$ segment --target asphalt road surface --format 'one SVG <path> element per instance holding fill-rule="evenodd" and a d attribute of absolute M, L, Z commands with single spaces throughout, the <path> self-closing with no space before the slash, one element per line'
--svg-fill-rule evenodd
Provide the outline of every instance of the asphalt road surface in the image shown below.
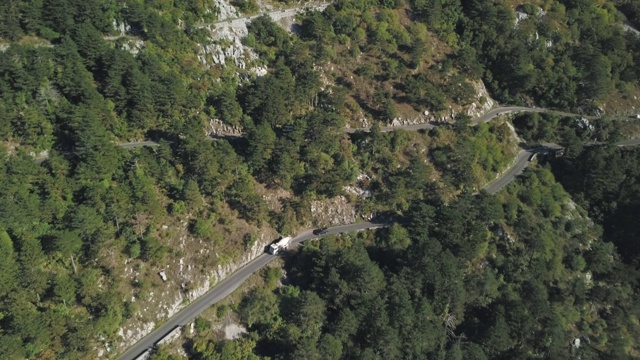
<path fill-rule="evenodd" d="M 251 275 L 263 267 L 276 258 L 276 256 L 264 253 L 226 278 L 205 294 L 193 302 L 188 305 L 122 354 L 118 359 L 121 360 L 133 360 L 155 345 L 160 340 L 177 326 L 184 326 L 191 322 L 198 315 L 211 306 L 229 295 L 248 279 Z M 368 222 L 352 224 L 329 228 L 325 235 L 338 234 L 383 227 L 385 225 Z M 296 247 L 303 241 L 318 237 L 312 233 L 312 230 L 308 230 L 293 238 L 290 247 Z"/>
<path fill-rule="evenodd" d="M 523 172 L 524 169 L 530 164 L 529 157 L 535 153 L 530 150 L 521 150 L 517 155 L 511 167 L 502 175 L 497 179 L 485 186 L 484 189 L 490 194 L 494 194 L 512 181 L 519 175 Z"/>

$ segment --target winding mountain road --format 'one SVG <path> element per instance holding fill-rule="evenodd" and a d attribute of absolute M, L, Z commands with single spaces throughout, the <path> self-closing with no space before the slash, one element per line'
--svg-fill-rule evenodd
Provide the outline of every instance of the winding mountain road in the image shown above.
<path fill-rule="evenodd" d="M 222 281 L 209 291 L 193 302 L 188 305 L 149 334 L 139 341 L 133 346 L 119 356 L 118 360 L 134 360 L 147 351 L 174 329 L 178 326 L 185 326 L 203 311 L 224 298 L 230 294 L 242 284 L 254 273 L 276 258 L 276 256 L 264 253 Z M 358 223 L 334 227 L 327 229 L 326 235 L 345 233 L 383 227 L 385 225 L 368 222 Z M 313 234 L 312 230 L 307 230 L 293 238 L 290 247 L 294 248 L 304 241 L 318 237 Z"/>
<path fill-rule="evenodd" d="M 472 119 L 472 125 L 488 122 L 500 115 L 521 112 L 546 113 L 564 116 L 576 116 L 584 117 L 588 119 L 596 119 L 599 117 L 593 116 L 587 116 L 571 113 L 541 108 L 522 107 L 514 106 L 510 106 L 506 107 L 502 107 L 493 109 L 479 117 Z M 439 125 L 437 125 L 430 123 L 420 123 L 422 124 L 417 124 L 398 126 L 382 127 L 380 131 L 385 132 L 394 131 L 400 129 L 408 131 L 415 131 L 425 129 L 431 129 Z M 371 128 L 366 127 L 362 128 L 345 128 L 345 132 L 350 133 L 354 133 L 358 131 L 369 131 Z"/>
<path fill-rule="evenodd" d="M 578 114 L 540 108 L 521 107 L 513 106 L 494 108 L 482 116 L 472 119 L 472 125 L 476 125 L 480 123 L 488 122 L 500 115 L 512 113 L 525 112 L 548 113 L 563 116 L 577 116 L 584 117 L 588 119 L 596 119 L 599 117 L 593 116 L 586 116 Z M 416 124 L 397 126 L 389 126 L 380 128 L 382 132 L 389 132 L 397 130 L 415 131 L 434 128 L 438 126 L 432 123 L 419 123 L 421 124 Z M 147 141 L 120 143 L 119 146 L 129 149 L 147 146 L 159 146 L 157 142 L 145 140 Z M 345 133 L 354 133 L 359 131 L 370 132 L 370 127 L 363 127 L 361 128 L 344 128 Z M 207 136 L 206 140 L 212 140 L 215 138 Z"/>
<path fill-rule="evenodd" d="M 118 360 L 128 360 L 135 359 L 146 352 L 178 326 L 184 326 L 205 310 L 231 293 L 241 285 L 254 273 L 272 261 L 275 257 L 266 253 L 261 255 L 228 277 L 202 296 L 187 306 L 156 329 L 139 341 L 120 356 Z M 483 187 L 489 194 L 494 194 L 512 181 L 528 166 L 530 157 L 535 153 L 545 151 L 545 146 L 535 149 L 521 150 L 516 156 L 513 163 L 509 169 L 495 180 Z M 553 113 L 565 116 L 579 116 L 581 115 L 538 108 L 516 107 L 500 107 L 492 110 L 482 116 L 472 120 L 473 125 L 489 121 L 502 114 L 518 112 L 540 112 Z M 328 228 L 326 235 L 337 234 L 383 227 L 386 225 L 367 222 L 364 222 Z M 381 130 L 386 132 L 400 129 L 410 131 L 435 128 L 435 124 L 421 124 L 382 128 Z M 302 242 L 317 237 L 311 230 L 307 230 L 295 237 L 292 241 L 293 248 Z M 122 147 L 128 149 L 147 146 L 158 146 L 158 143 L 151 141 L 142 141 L 118 144 Z M 631 146 L 640 145 L 640 139 L 620 141 L 617 146 Z M 369 131 L 369 128 L 347 128 L 344 132 L 351 133 L 358 131 Z"/>
<path fill-rule="evenodd" d="M 230 294 L 239 287 L 254 273 L 274 260 L 275 256 L 264 253 L 238 270 L 216 285 L 206 293 L 185 307 L 180 311 L 120 355 L 117 359 L 124 360 L 132 360 L 139 357 L 150 349 L 178 326 L 185 326 L 201 313 Z M 494 194 L 515 179 L 530 163 L 529 158 L 541 149 L 520 150 L 509 169 L 495 180 L 483 187 L 489 194 Z M 290 17 L 307 8 L 322 10 L 327 7 L 328 2 L 311 6 L 302 6 L 286 9 L 273 11 L 261 14 L 229 19 L 207 24 L 200 24 L 195 27 L 219 26 L 234 27 L 244 26 L 253 19 L 266 14 L 276 21 L 286 17 Z M 527 112 L 550 113 L 565 116 L 582 116 L 576 114 L 539 108 L 519 107 L 513 106 L 494 109 L 479 117 L 472 120 L 473 125 L 490 121 L 500 115 L 517 112 Z M 329 228 L 325 235 L 339 234 L 384 227 L 387 225 L 369 222 L 362 222 Z M 401 129 L 407 131 L 416 131 L 424 129 L 432 129 L 438 125 L 428 123 L 420 124 L 390 127 L 383 127 L 380 131 L 387 132 Z M 292 239 L 291 247 L 294 248 L 304 241 L 319 237 L 310 230 L 306 230 Z M 120 147 L 128 149 L 150 146 L 160 146 L 156 141 L 146 141 L 119 143 Z M 640 145 L 640 138 L 618 142 L 617 146 L 633 146 Z M 344 132 L 351 133 L 359 131 L 369 131 L 369 128 L 345 128 Z M 625 30 L 640 34 L 637 30 L 625 24 Z M 104 39 L 110 41 L 116 40 L 121 36 L 105 36 Z M 37 163 L 46 160 L 46 155 L 36 158 Z M 9 45 L 0 45 L 0 51 L 5 51 Z M 52 47 L 55 45 L 43 44 L 34 46 Z M 597 118 L 590 116 L 583 116 L 589 119 Z"/>

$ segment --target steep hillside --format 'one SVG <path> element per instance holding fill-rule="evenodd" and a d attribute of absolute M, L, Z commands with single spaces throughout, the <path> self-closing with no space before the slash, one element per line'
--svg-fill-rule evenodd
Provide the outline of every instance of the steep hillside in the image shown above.
<path fill-rule="evenodd" d="M 235 269 L 261 253 L 261 247 L 278 236 L 315 226 L 346 223 L 381 214 L 393 218 L 412 216 L 414 202 L 450 204 L 465 199 L 509 166 L 518 148 L 509 126 L 501 120 L 471 128 L 468 119 L 501 104 L 528 104 L 594 113 L 634 105 L 619 111 L 634 111 L 640 69 L 640 41 L 628 31 L 610 1 L 547 1 L 521 5 L 487 0 L 339 1 L 329 4 L 242 1 L 84 0 L 29 1 L 13 0 L 0 3 L 0 239 L 0 358 L 43 358 L 90 359 L 113 356 Z M 429 121 L 446 124 L 430 131 L 381 133 L 378 127 Z M 123 148 L 118 143 L 146 139 L 158 140 L 157 147 Z M 558 219 L 564 206 L 532 202 L 545 207 L 540 216 Z M 345 133 L 344 127 L 372 126 L 371 132 Z M 454 344 L 440 341 L 441 352 Z M 406 244 L 408 237 L 399 235 L 398 244 Z M 235 136 L 205 138 L 206 134 Z M 576 323 L 568 319 L 562 330 Z M 607 342 L 597 348 L 610 351 Z"/>
<path fill-rule="evenodd" d="M 250 334 L 233 342 L 218 340 L 202 328 L 184 348 L 192 358 L 212 356 L 240 347 L 254 359 L 343 359 L 356 358 L 379 359 L 516 359 L 539 358 L 624 359 L 637 356 L 640 326 L 636 320 L 640 309 L 632 294 L 636 291 L 634 281 L 625 277 L 629 271 L 616 255 L 613 246 L 599 238 L 599 230 L 580 207 L 576 206 L 547 169 L 538 168 L 528 172 L 497 197 L 462 195 L 446 205 L 434 199 L 413 201 L 405 223 L 374 233 L 360 233 L 308 243 L 285 263 L 287 285 L 266 285 L 246 292 L 243 300 L 233 306 Z"/>

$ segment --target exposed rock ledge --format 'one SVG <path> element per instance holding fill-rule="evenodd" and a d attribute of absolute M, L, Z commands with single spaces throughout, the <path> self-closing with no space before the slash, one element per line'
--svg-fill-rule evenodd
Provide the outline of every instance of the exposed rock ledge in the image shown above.
<path fill-rule="evenodd" d="M 149 296 L 155 299 L 155 309 L 141 308 L 118 332 L 121 342 L 114 344 L 104 344 L 96 349 L 98 358 L 105 358 L 112 357 L 114 351 L 120 353 L 137 342 L 152 331 L 159 322 L 172 316 L 178 312 L 188 304 L 204 294 L 213 286 L 263 253 L 266 246 L 274 239 L 270 236 L 263 234 L 253 246 L 238 259 L 224 265 L 219 265 L 211 271 L 204 271 L 204 280 L 201 280 L 201 284 L 187 291 L 180 290 L 167 282 L 168 287 L 154 288 Z M 179 274 L 183 272 L 184 262 L 180 260 L 179 271 L 174 273 L 173 277 L 180 278 Z M 188 265 L 185 270 L 192 270 L 194 266 Z M 192 280 L 202 279 L 202 275 Z"/>
<path fill-rule="evenodd" d="M 420 116 L 412 118 L 397 117 L 390 120 L 387 124 L 387 126 L 401 126 L 418 124 L 430 122 L 453 122 L 456 116 L 461 113 L 465 114 L 473 118 L 481 116 L 493 108 L 497 104 L 488 93 L 484 84 L 482 81 L 477 81 L 472 83 L 476 91 L 476 99 L 471 103 L 462 107 L 455 105 L 449 107 L 449 109 L 435 113 L 432 113 L 429 109 L 425 109 Z"/>

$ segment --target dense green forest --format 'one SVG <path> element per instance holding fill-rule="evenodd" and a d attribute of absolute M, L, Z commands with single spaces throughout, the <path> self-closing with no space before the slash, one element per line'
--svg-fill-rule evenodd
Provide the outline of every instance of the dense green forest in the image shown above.
<path fill-rule="evenodd" d="M 566 155 L 570 157 L 580 154 L 587 147 L 598 145 L 614 144 L 623 139 L 631 123 L 619 119 L 601 118 L 596 120 L 578 119 L 574 117 L 561 116 L 550 114 L 529 113 L 518 115 L 513 119 L 513 123 L 520 137 L 531 146 L 541 143 L 556 143 L 564 146 Z"/>
<path fill-rule="evenodd" d="M 590 217 L 603 226 L 603 239 L 615 245 L 624 261 L 638 268 L 640 267 L 640 237 L 636 215 L 640 205 L 640 151 L 636 149 L 622 149 L 615 147 L 600 146 L 585 149 L 580 153 L 572 157 L 558 159 L 552 163 L 554 171 L 562 184 L 577 202 L 588 209 Z"/>
<path fill-rule="evenodd" d="M 622 17 L 611 2 L 585 1 L 547 1 L 540 7 L 530 4 L 521 5 L 518 17 L 508 3 L 481 0 L 416 1 L 406 3 L 402 1 L 387 1 L 378 5 L 375 1 L 338 1 L 323 12 L 310 14 L 302 23 L 302 38 L 316 41 L 321 55 L 344 68 L 355 70 L 353 74 L 337 74 L 338 83 L 355 91 L 354 98 L 362 107 L 378 115 L 394 114 L 393 104 L 407 103 L 420 109 L 426 107 L 433 112 L 445 109 L 449 98 L 462 105 L 471 99 L 467 80 L 482 78 L 493 96 L 504 103 L 537 104 L 541 106 L 592 111 L 610 96 L 618 92 L 624 97 L 637 86 L 639 75 L 637 65 L 640 61 L 640 41 L 634 33 L 625 31 L 620 24 Z M 352 61 L 362 57 L 368 61 L 364 63 Z M 435 31 L 438 41 L 430 33 Z"/>
<path fill-rule="evenodd" d="M 600 120 L 594 121 L 588 126 L 574 118 L 562 118 L 546 114 L 526 114 L 515 117 L 514 122 L 520 135 L 531 142 L 556 141 L 566 147 L 565 156 L 549 161 L 554 173 L 558 180 L 577 203 L 588 210 L 590 217 L 603 227 L 603 239 L 607 242 L 615 245 L 623 260 L 627 263 L 638 267 L 640 259 L 640 247 L 638 229 L 635 225 L 637 212 L 640 205 L 639 191 L 640 177 L 640 153 L 637 148 L 622 148 L 612 145 L 620 139 L 623 122 Z"/>
<path fill-rule="evenodd" d="M 555 180 L 549 169 L 538 168 L 527 172 L 498 197 L 464 194 L 447 204 L 437 199 L 412 201 L 403 225 L 394 225 L 373 235 L 366 233 L 308 243 L 298 253 L 287 260 L 287 275 L 292 284 L 273 289 L 256 289 L 248 294 L 239 306 L 239 314 L 250 330 L 247 339 L 237 342 L 236 347 L 252 347 L 260 357 L 276 359 L 534 359 L 630 359 L 637 353 L 639 307 L 634 295 L 637 291 L 637 270 L 621 262 L 612 244 L 600 238 L 600 228 L 592 223 L 585 212 L 571 205 L 569 196 Z M 204 337 L 195 340 L 188 349 L 195 359 L 238 359 L 246 357 L 220 356 L 215 349 L 228 348 L 228 343 L 215 344 Z M 581 339 L 580 348 L 571 346 L 576 338 Z"/>
<path fill-rule="evenodd" d="M 622 30 L 619 10 L 637 24 L 637 4 L 594 1 L 546 1 L 542 9 L 529 4 L 520 9 L 530 15 L 515 26 L 515 11 L 505 3 L 487 0 L 337 1 L 323 12 L 307 12 L 299 16 L 300 34 L 291 34 L 265 16 L 252 21 L 243 42 L 256 52 L 269 74 L 238 79 L 236 65 L 210 66 L 199 61 L 200 46 L 216 43 L 199 23 L 215 21 L 219 12 L 211 1 L 115 0 L 10 0 L 0 2 L 0 252 L 0 359 L 93 359 L 99 341 L 119 342 L 118 329 L 141 310 L 131 298 L 151 286 L 124 282 L 120 264 L 129 261 L 152 269 L 181 254 L 157 233 L 161 224 L 187 222 L 192 235 L 230 257 L 245 249 L 212 229 L 235 220 L 223 217 L 228 208 L 241 220 L 289 234 L 309 221 L 309 201 L 340 195 L 364 173 L 370 178 L 360 184 L 372 197 L 351 199 L 363 213 L 387 213 L 407 220 L 406 224 L 365 238 L 311 245 L 288 264 L 294 285 L 272 292 L 257 290 L 239 309 L 254 333 L 253 338 L 219 345 L 203 340 L 192 348 L 194 358 L 241 356 L 396 358 L 408 357 L 489 358 L 566 357 L 572 337 L 589 336 L 591 344 L 580 349 L 583 358 L 637 354 L 632 297 L 638 292 L 632 267 L 637 256 L 636 233 L 623 226 L 637 197 L 630 152 L 582 153 L 581 139 L 610 140 L 620 135 L 614 124 L 598 125 L 597 134 L 584 134 L 559 119 L 549 125 L 533 118 L 515 122 L 528 138 L 548 136 L 576 145 L 561 181 L 603 229 L 603 243 L 594 227 L 566 218 L 568 197 L 544 169 L 531 173 L 503 197 L 469 196 L 509 164 L 516 150 L 507 125 L 498 123 L 469 128 L 463 115 L 453 125 L 419 133 L 380 133 L 378 125 L 409 109 L 447 112 L 450 105 L 469 105 L 476 95 L 473 84 L 481 78 L 498 101 L 591 111 L 612 96 L 631 97 L 640 76 L 640 39 Z M 205 140 L 203 131 L 213 117 L 243 128 L 244 137 L 233 140 Z M 292 195 L 279 211 L 269 210 L 260 188 L 285 190 Z M 372 132 L 346 135 L 343 128 L 362 115 L 374 124 Z M 157 139 L 159 147 L 128 150 L 117 146 L 117 142 L 143 138 Z M 587 183 L 576 180 L 591 170 L 580 165 L 598 160 L 600 173 Z M 145 43 L 138 53 L 125 50 L 131 38 Z M 605 178 L 611 164 L 619 164 L 617 179 Z M 123 37 L 113 26 L 126 23 L 130 30 Z M 604 182 L 608 185 L 594 194 L 584 189 Z M 41 164 L 30 154 L 49 151 Z M 591 285 L 582 280 L 587 269 L 594 275 Z M 524 241 L 507 242 L 498 231 Z"/>

